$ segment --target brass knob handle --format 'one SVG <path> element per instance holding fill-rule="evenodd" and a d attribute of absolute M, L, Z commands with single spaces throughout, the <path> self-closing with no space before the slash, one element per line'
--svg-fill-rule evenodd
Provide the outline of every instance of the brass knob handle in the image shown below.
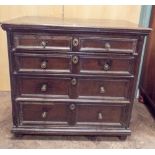
<path fill-rule="evenodd" d="M 79 60 L 78 56 L 73 56 L 72 59 L 73 64 L 77 64 Z"/>
<path fill-rule="evenodd" d="M 103 118 L 103 117 L 102 113 L 98 113 L 98 120 L 102 120 Z"/>
<path fill-rule="evenodd" d="M 103 67 L 104 70 L 107 71 L 110 69 L 110 65 L 107 63 L 105 63 Z"/>
<path fill-rule="evenodd" d="M 73 41 L 73 46 L 78 46 L 79 42 L 80 41 L 76 38 L 74 38 Z"/>
<path fill-rule="evenodd" d="M 42 41 L 41 44 L 41 45 L 44 49 L 47 45 L 47 42 L 46 41 Z"/>
<path fill-rule="evenodd" d="M 42 61 L 40 66 L 42 70 L 43 69 L 46 69 L 47 67 L 47 61 Z"/>
<path fill-rule="evenodd" d="M 106 42 L 108 43 L 105 43 L 105 47 L 108 51 L 111 47 L 110 43 Z"/>
<path fill-rule="evenodd" d="M 76 107 L 75 104 L 70 104 L 69 108 L 71 109 L 69 110 L 75 110 Z"/>
<path fill-rule="evenodd" d="M 77 83 L 76 77 L 75 79 L 74 77 L 71 81 L 72 86 L 73 85 L 76 85 Z"/>
<path fill-rule="evenodd" d="M 105 89 L 102 85 L 100 88 L 100 93 L 103 94 L 105 93 Z"/>
<path fill-rule="evenodd" d="M 47 84 L 43 84 L 41 87 L 41 92 L 46 92 L 47 90 Z"/>
<path fill-rule="evenodd" d="M 43 112 L 41 116 L 42 116 L 42 117 L 44 120 L 47 116 L 47 112 Z"/>

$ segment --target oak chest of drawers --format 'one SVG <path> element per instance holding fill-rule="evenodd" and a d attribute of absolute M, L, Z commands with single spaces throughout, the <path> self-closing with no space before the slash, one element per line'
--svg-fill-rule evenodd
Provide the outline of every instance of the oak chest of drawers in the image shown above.
<path fill-rule="evenodd" d="M 19 134 L 44 134 L 67 135 L 109 135 L 118 136 L 124 138 L 131 133 L 129 126 L 134 98 L 141 55 L 144 39 L 150 30 L 137 27 L 131 24 L 123 22 L 101 21 L 87 20 L 89 21 L 75 20 L 64 20 L 41 17 L 23 17 L 2 24 L 2 28 L 7 31 L 11 86 L 12 102 L 13 125 L 12 132 Z"/>

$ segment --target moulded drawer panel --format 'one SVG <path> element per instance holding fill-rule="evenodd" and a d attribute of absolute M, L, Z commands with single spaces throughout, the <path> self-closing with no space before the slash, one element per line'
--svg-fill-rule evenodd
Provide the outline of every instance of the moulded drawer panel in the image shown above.
<path fill-rule="evenodd" d="M 88 79 L 80 78 L 78 81 L 78 94 L 79 98 L 84 98 L 101 99 L 126 99 L 128 100 L 130 96 L 131 91 L 132 81 L 131 79 L 123 79 L 101 78 L 97 78 L 93 79 L 93 78 Z"/>
<path fill-rule="evenodd" d="M 17 49 L 23 49 L 44 50 L 62 50 L 66 51 L 71 50 L 71 42 L 72 38 L 71 36 L 59 35 L 40 33 L 14 33 L 14 48 Z"/>
<path fill-rule="evenodd" d="M 24 54 L 26 55 L 14 54 L 16 55 L 15 59 L 16 65 L 16 70 L 20 72 L 34 72 L 49 73 L 70 73 L 71 71 L 70 61 L 71 57 L 70 55 L 48 55 L 32 54 Z"/>

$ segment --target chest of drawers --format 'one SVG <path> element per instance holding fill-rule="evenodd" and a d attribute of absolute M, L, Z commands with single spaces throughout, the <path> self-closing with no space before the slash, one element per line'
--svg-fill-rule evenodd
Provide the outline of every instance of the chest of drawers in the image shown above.
<path fill-rule="evenodd" d="M 139 28 L 131 24 L 123 22 L 101 21 L 97 21 L 91 20 L 87 21 L 53 19 L 44 17 L 40 18 L 28 17 L 23 17 L 2 24 L 2 28 L 7 31 L 9 61 L 10 65 L 10 74 L 11 84 L 13 125 L 12 132 L 19 134 L 43 134 L 66 135 L 103 135 L 118 136 L 123 139 L 131 133 L 129 127 L 137 80 L 142 49 L 145 36 L 149 33 L 149 29 Z"/>

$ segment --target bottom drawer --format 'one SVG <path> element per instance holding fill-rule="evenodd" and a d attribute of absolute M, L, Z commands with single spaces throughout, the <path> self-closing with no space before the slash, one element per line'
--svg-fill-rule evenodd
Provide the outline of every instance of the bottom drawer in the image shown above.
<path fill-rule="evenodd" d="M 92 104 L 86 103 L 45 103 L 37 102 L 39 103 L 29 102 L 20 102 L 19 105 L 19 111 L 20 125 L 33 125 L 38 124 L 57 125 L 64 125 L 77 127 L 80 126 L 96 125 L 103 126 L 110 126 L 125 127 L 127 118 L 128 106 L 125 104 L 115 104 L 117 103 L 112 104 L 110 103 L 106 104 L 90 103 Z"/>

